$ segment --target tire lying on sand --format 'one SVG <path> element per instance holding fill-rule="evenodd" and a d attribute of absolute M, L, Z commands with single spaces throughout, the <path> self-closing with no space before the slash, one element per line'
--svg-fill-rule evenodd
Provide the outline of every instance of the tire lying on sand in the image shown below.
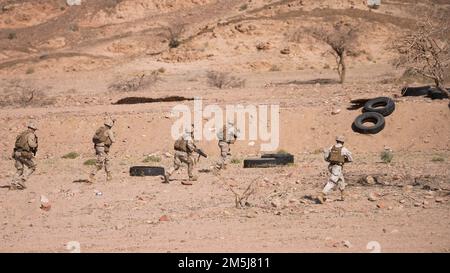
<path fill-rule="evenodd" d="M 274 167 L 278 165 L 279 165 L 276 158 L 251 158 L 247 159 L 244 159 L 244 168 L 265 168 Z"/>
<path fill-rule="evenodd" d="M 443 99 L 448 98 L 447 94 L 439 90 L 434 88 L 430 88 L 428 92 L 427 97 L 431 98 L 432 100 L 437 99 Z M 447 90 L 450 92 L 450 89 Z"/>
<path fill-rule="evenodd" d="M 132 176 L 157 176 L 164 175 L 165 173 L 164 167 L 146 166 L 131 166 L 129 172 L 131 177 Z"/>
<path fill-rule="evenodd" d="M 276 159 L 278 164 L 283 165 L 294 163 L 294 157 L 292 154 L 286 153 L 278 153 L 274 154 L 265 154 L 260 157 L 263 158 L 274 158 Z"/>
<path fill-rule="evenodd" d="M 357 117 L 352 125 L 352 129 L 356 132 L 363 134 L 375 134 L 379 132 L 384 129 L 385 125 L 385 121 L 384 117 L 380 113 L 374 112 L 365 112 Z M 375 124 L 372 126 L 366 126 L 363 124 L 367 122 L 371 122 Z"/>
<path fill-rule="evenodd" d="M 366 102 L 363 109 L 363 112 L 375 112 L 379 113 L 384 116 L 389 116 L 395 109 L 395 104 L 393 100 L 391 98 L 387 97 L 377 97 Z"/>
<path fill-rule="evenodd" d="M 404 96 L 423 96 L 427 95 L 429 90 L 430 90 L 431 86 L 423 86 L 419 87 L 404 87 L 401 91 L 401 95 Z"/>

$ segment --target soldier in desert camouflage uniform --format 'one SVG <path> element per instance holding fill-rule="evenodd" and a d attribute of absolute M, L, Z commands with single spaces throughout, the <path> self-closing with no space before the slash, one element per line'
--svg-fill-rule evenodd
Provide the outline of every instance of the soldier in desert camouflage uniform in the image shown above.
<path fill-rule="evenodd" d="M 96 132 L 93 138 L 94 147 L 96 155 L 96 167 L 91 173 L 89 177 L 89 181 L 93 182 L 95 177 L 96 173 L 104 168 L 106 172 L 107 176 L 107 181 L 112 180 L 111 168 L 110 164 L 109 153 L 111 145 L 115 142 L 114 132 L 113 134 L 112 128 L 116 120 L 109 118 L 108 117 L 104 123 L 104 126 L 101 126 Z"/>
<path fill-rule="evenodd" d="M 180 138 L 175 141 L 174 146 L 175 153 L 174 156 L 174 166 L 167 170 L 164 176 L 164 183 L 169 183 L 171 175 L 182 166 L 183 163 L 187 164 L 188 168 L 188 174 L 189 178 L 188 181 L 182 181 L 182 185 L 192 185 L 192 181 L 196 181 L 197 177 L 193 175 L 193 168 L 195 163 L 195 159 L 193 155 L 194 152 L 198 152 L 198 148 L 196 146 L 194 142 L 194 129 L 193 124 L 190 129 L 186 129 L 184 135 L 180 136 Z"/>
<path fill-rule="evenodd" d="M 238 136 L 238 130 L 234 126 L 234 122 L 228 121 L 226 125 L 224 125 L 222 129 L 216 134 L 219 140 L 218 145 L 220 149 L 220 158 L 214 167 L 214 173 L 218 173 L 222 169 L 226 169 L 231 153 L 230 145 L 235 143 Z"/>
<path fill-rule="evenodd" d="M 33 123 L 31 122 L 27 125 L 28 129 L 24 131 L 17 136 L 13 153 L 12 157 L 15 161 L 16 174 L 15 174 L 11 183 L 10 188 L 12 190 L 18 189 L 22 190 L 26 188 L 25 183 L 29 177 L 36 169 L 36 164 L 34 160 L 38 147 L 38 139 L 35 133 L 38 127 Z"/>
<path fill-rule="evenodd" d="M 336 136 L 336 144 L 331 147 L 324 152 L 324 157 L 325 161 L 329 162 L 328 170 L 331 172 L 330 177 L 322 191 L 317 198 L 319 202 L 323 204 L 326 199 L 326 195 L 337 185 L 341 193 L 341 200 L 343 201 L 345 198 L 344 190 L 345 192 L 345 182 L 343 174 L 343 169 L 344 163 L 353 161 L 351 153 L 347 148 L 343 147 L 345 140 L 343 136 Z"/>

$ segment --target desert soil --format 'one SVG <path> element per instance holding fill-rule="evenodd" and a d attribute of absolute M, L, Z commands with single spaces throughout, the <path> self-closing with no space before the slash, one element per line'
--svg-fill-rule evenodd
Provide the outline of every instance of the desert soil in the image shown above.
<path fill-rule="evenodd" d="M 88 1 L 77 7 L 68 7 L 64 1 L 19 1 L 1 0 L 0 79 L 3 97 L 0 101 L 0 209 L 0 252 L 69 252 L 72 241 L 80 242 L 81 252 L 372 252 L 450 252 L 450 113 L 447 99 L 437 100 L 421 97 L 400 97 L 402 86 L 426 84 L 421 80 L 402 77 L 403 71 L 392 66 L 393 54 L 388 48 L 392 40 L 415 24 L 414 8 L 428 9 L 433 3 L 445 10 L 450 9 L 447 1 L 388 1 L 376 10 L 370 10 L 363 4 L 350 1 L 239 1 L 186 0 L 162 1 Z M 193 108 L 193 101 L 121 105 L 114 104 L 117 100 L 132 96 L 159 98 L 167 96 L 201 97 L 204 105 L 265 105 L 276 104 L 280 106 L 280 141 L 278 149 L 295 154 L 295 163 L 289 166 L 263 169 L 243 169 L 242 159 L 261 155 L 259 141 L 239 140 L 231 147 L 233 163 L 217 177 L 207 171 L 219 158 L 218 142 L 202 140 L 197 143 L 209 156 L 196 163 L 197 182 L 190 186 L 180 184 L 188 175 L 185 167 L 174 174 L 171 183 L 164 185 L 159 177 L 129 177 L 129 166 L 140 165 L 172 166 L 173 145 L 170 130 L 176 119 L 172 114 L 173 107 L 181 103 Z M 306 34 L 296 41 L 291 39 L 300 29 L 337 20 L 357 21 L 367 29 L 361 36 L 360 54 L 348 58 L 348 75 L 346 84 L 307 82 L 321 79 L 337 80 L 333 56 L 327 53 L 327 47 Z M 353 152 L 354 162 L 345 166 L 348 197 L 340 202 L 338 192 L 333 192 L 329 201 L 320 206 L 312 199 L 328 179 L 328 170 L 321 151 L 332 145 L 337 134 L 346 135 L 346 146 Z M 25 191 L 10 191 L 7 187 L 15 171 L 11 154 L 16 136 L 31 118 L 38 124 L 39 148 L 36 160 L 38 169 L 30 178 Z M 352 131 L 351 124 L 361 110 L 347 110 L 351 99 L 387 96 L 394 99 L 396 106 L 394 113 L 386 118 L 386 127 L 377 135 L 363 135 Z M 106 182 L 104 172 L 100 172 L 94 184 L 82 183 L 93 167 L 82 164 L 95 156 L 90 139 L 107 114 L 118 119 L 114 128 L 117 140 L 111 151 L 113 181 Z M 209 84 L 206 74 L 211 70 L 223 71 L 245 80 L 245 86 L 218 88 Z M 113 90 L 110 85 L 143 73 L 147 76 L 156 70 L 158 80 L 148 81 L 136 91 Z M 186 24 L 180 47 L 168 50 L 164 27 L 180 19 Z M 231 187 L 242 193 L 252 181 L 255 190 L 245 208 L 236 208 Z M 390 163 L 383 162 L 379 154 L 386 149 L 392 149 L 394 157 Z M 47 211 L 40 208 L 42 195 L 50 199 L 51 209 Z M 159 162 L 142 163 L 148 154 L 160 158 Z M 71 152 L 80 154 L 75 160 L 61 158 Z M 260 51 L 255 46 L 268 41 L 269 47 Z M 23 100 L 32 90 L 36 96 L 32 100 Z M 376 183 L 366 183 L 366 176 L 376 177 Z M 279 52 L 289 47 L 289 55 Z"/>

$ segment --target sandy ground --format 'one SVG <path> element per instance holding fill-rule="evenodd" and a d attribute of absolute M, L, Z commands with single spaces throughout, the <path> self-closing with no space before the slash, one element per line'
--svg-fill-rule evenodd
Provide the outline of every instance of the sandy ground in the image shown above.
<path fill-rule="evenodd" d="M 2 96 L 0 110 L 0 186 L 8 185 L 14 173 L 14 163 L 10 157 L 16 136 L 30 119 L 38 123 L 39 151 L 36 159 L 38 167 L 23 191 L 11 191 L 4 187 L 0 187 L 0 252 L 70 252 L 72 245 L 79 243 L 82 252 L 450 252 L 450 113 L 447 100 L 433 100 L 421 97 L 399 97 L 402 86 L 422 82 L 406 82 L 403 71 L 392 66 L 393 53 L 386 49 L 393 37 L 413 26 L 413 10 L 408 1 L 391 1 L 377 10 L 369 10 L 362 4 L 349 1 L 251 1 L 244 7 L 241 1 L 171 1 L 129 0 L 105 8 L 105 1 L 93 1 L 80 7 L 69 8 L 56 1 L 38 1 L 34 6 L 27 1 L 0 1 L 2 8 L 0 47 L 0 79 Z M 193 109 L 193 101 L 124 105 L 115 105 L 116 100 L 132 96 L 157 98 L 174 96 L 201 97 L 204 105 L 280 105 L 280 141 L 277 149 L 295 154 L 295 163 L 289 166 L 266 169 L 244 169 L 241 162 L 246 158 L 260 155 L 260 141 L 240 140 L 231 147 L 234 161 L 219 177 L 206 171 L 219 157 L 217 142 L 202 140 L 197 143 L 209 154 L 195 165 L 199 180 L 191 186 L 182 186 L 181 181 L 187 178 L 186 167 L 175 173 L 171 184 L 162 184 L 159 177 L 129 177 L 129 166 L 148 164 L 169 167 L 172 163 L 173 143 L 169 130 L 176 119 L 172 114 L 172 108 L 181 103 Z M 291 38 L 299 29 L 340 19 L 361 22 L 368 30 L 360 38 L 372 42 L 362 44 L 360 55 L 348 58 L 348 75 L 346 84 L 305 84 L 306 80 L 337 79 L 332 55 L 328 54 L 326 46 L 305 35 L 294 43 Z M 322 188 L 328 177 L 327 165 L 320 151 L 333 144 L 337 134 L 345 134 L 347 147 L 353 152 L 354 163 L 345 165 L 348 199 L 339 202 L 337 191 L 325 205 L 316 204 L 312 197 Z M 351 124 L 361 110 L 347 110 L 351 99 L 387 96 L 394 99 L 397 108 L 386 120 L 386 128 L 376 135 L 362 135 L 352 131 Z M 106 115 L 111 115 L 118 120 L 113 130 L 118 138 L 111 151 L 114 180 L 106 183 L 104 172 L 99 173 L 94 184 L 79 182 L 87 177 L 92 168 L 82 163 L 95 157 L 91 139 Z M 111 84 L 158 70 L 158 80 L 135 91 L 110 90 Z M 168 50 L 163 26 L 180 18 L 187 20 L 182 46 Z M 224 71 L 245 80 L 245 86 L 219 89 L 208 83 L 207 72 L 213 70 Z M 248 198 L 249 206 L 237 209 L 232 191 L 243 192 L 252 181 L 256 191 Z M 22 100 L 5 103 L 5 99 L 29 95 L 31 89 L 36 96 L 28 105 Z M 383 163 L 379 154 L 386 148 L 392 149 L 394 156 L 391 163 Z M 51 210 L 40 209 L 42 194 L 50 200 Z M 160 158 L 160 162 L 142 163 L 148 154 Z M 268 50 L 257 50 L 255 46 L 261 42 L 270 42 Z M 71 152 L 80 154 L 75 160 L 61 158 Z M 363 181 L 369 175 L 377 178 L 377 183 L 369 184 Z M 427 1 L 420 7 L 428 9 L 433 1 Z M 280 50 L 289 47 L 290 54 L 281 54 Z M 444 3 L 439 3 L 442 9 L 450 8 Z"/>

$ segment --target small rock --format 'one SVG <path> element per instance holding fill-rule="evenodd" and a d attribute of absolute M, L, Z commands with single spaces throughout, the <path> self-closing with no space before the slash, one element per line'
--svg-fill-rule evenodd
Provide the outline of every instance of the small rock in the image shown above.
<path fill-rule="evenodd" d="M 365 179 L 366 183 L 370 185 L 374 185 L 376 183 L 375 179 L 371 176 L 367 176 Z"/>
<path fill-rule="evenodd" d="M 290 199 L 289 202 L 290 203 L 296 203 L 299 201 L 297 199 L 293 198 L 294 199 Z"/>
<path fill-rule="evenodd" d="M 276 208 L 280 207 L 281 206 L 281 202 L 277 199 L 275 199 L 271 201 L 271 205 Z"/>
<path fill-rule="evenodd" d="M 173 156 L 171 153 L 167 152 L 163 154 L 165 155 L 164 156 L 168 158 L 174 157 Z"/>
<path fill-rule="evenodd" d="M 251 141 L 247 144 L 250 146 L 254 146 L 255 144 L 255 142 L 253 141 Z"/>
<path fill-rule="evenodd" d="M 115 226 L 115 229 L 118 230 L 122 230 L 125 226 L 123 224 L 119 224 Z"/>
<path fill-rule="evenodd" d="M 276 211 L 274 214 L 279 216 L 280 215 L 282 214 L 281 211 Z"/>
<path fill-rule="evenodd" d="M 402 204 L 403 204 L 407 201 L 403 199 L 398 202 Z"/>
<path fill-rule="evenodd" d="M 378 202 L 380 203 L 377 203 L 376 207 L 377 205 L 377 208 L 383 209 L 385 206 L 382 202 Z"/>
<path fill-rule="evenodd" d="M 165 221 L 170 221 L 170 218 L 166 215 L 162 215 L 159 219 L 160 222 Z"/>
<path fill-rule="evenodd" d="M 373 202 L 378 200 L 379 199 L 375 193 L 370 193 L 368 197 L 368 200 Z"/>
<path fill-rule="evenodd" d="M 439 198 L 439 197 L 435 199 L 435 202 L 441 203 L 445 200 L 443 198 Z"/>
<path fill-rule="evenodd" d="M 257 42 L 256 48 L 259 50 L 266 50 L 270 49 L 271 45 L 269 42 L 259 42 L 258 44 Z"/>
<path fill-rule="evenodd" d="M 341 109 L 336 109 L 332 110 L 331 114 L 334 115 L 336 115 L 340 113 L 341 111 Z"/>
<path fill-rule="evenodd" d="M 425 200 L 423 201 L 423 205 L 429 205 L 429 202 Z"/>
<path fill-rule="evenodd" d="M 422 203 L 418 202 L 415 202 L 414 205 L 416 207 L 418 207 L 422 206 Z"/>
<path fill-rule="evenodd" d="M 281 54 L 286 54 L 284 55 L 290 54 L 290 48 L 284 48 L 281 50 L 280 51 Z"/>
<path fill-rule="evenodd" d="M 263 181 L 267 183 L 271 181 L 266 177 L 264 177 Z"/>
<path fill-rule="evenodd" d="M 48 199 L 48 198 L 43 195 L 41 195 L 40 201 L 41 203 L 40 208 L 45 211 L 49 211 L 51 209 L 51 205 Z"/>
<path fill-rule="evenodd" d="M 81 0 L 66 0 L 67 5 L 71 6 L 75 6 L 76 4 L 76 6 L 81 5 Z"/>
<path fill-rule="evenodd" d="M 341 242 L 343 243 L 343 245 L 348 248 L 351 248 L 352 246 L 352 245 L 349 241 L 345 240 Z"/>
<path fill-rule="evenodd" d="M 400 232 L 396 229 L 395 229 L 390 232 L 393 234 Z"/>

